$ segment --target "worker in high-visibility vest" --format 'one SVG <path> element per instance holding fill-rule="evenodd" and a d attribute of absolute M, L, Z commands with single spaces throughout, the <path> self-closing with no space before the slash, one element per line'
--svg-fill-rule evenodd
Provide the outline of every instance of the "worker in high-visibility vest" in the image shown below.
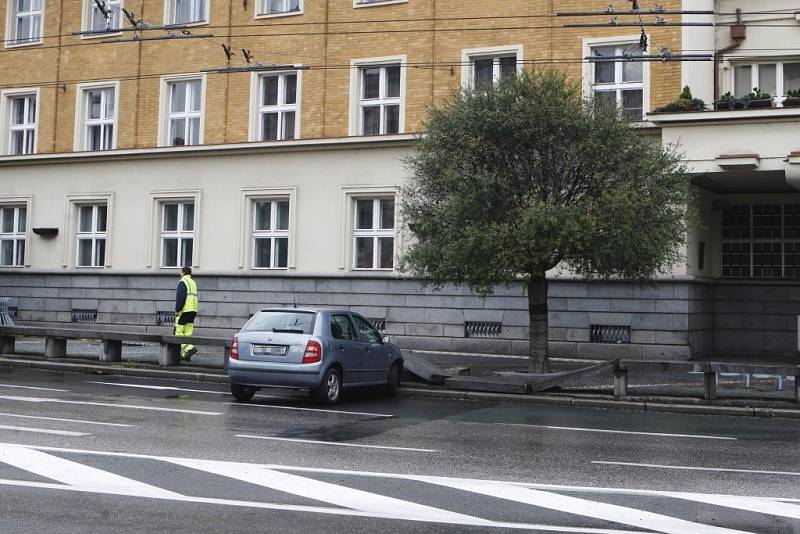
<path fill-rule="evenodd" d="M 177 287 L 175 310 L 176 311 L 175 326 L 175 336 L 191 336 L 193 332 L 193 325 L 199 308 L 198 291 L 196 283 L 191 276 L 191 267 L 182 267 L 180 274 L 181 277 Z M 181 344 L 181 361 L 190 361 L 191 357 L 198 351 L 192 344 Z"/>

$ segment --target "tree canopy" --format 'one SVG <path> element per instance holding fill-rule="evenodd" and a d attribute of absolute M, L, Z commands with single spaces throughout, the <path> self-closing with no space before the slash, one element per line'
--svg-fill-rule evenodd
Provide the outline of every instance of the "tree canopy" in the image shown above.
<path fill-rule="evenodd" d="M 410 177 L 402 193 L 401 215 L 415 237 L 401 263 L 403 268 L 437 287 L 449 282 L 467 285 L 480 294 L 490 294 L 497 284 L 526 283 L 530 305 L 532 369 L 543 370 L 547 364 L 547 272 L 560 264 L 585 277 L 617 277 L 642 281 L 671 268 L 680 258 L 680 248 L 685 238 L 689 180 L 675 149 L 667 147 L 639 132 L 620 111 L 582 98 L 580 89 L 560 72 L 547 70 L 522 73 L 499 84 L 455 93 L 445 105 L 433 109 L 407 163 Z"/>

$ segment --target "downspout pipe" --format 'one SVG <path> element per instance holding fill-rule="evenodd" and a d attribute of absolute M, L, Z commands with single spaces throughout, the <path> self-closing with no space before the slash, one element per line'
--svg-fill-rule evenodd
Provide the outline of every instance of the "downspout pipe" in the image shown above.
<path fill-rule="evenodd" d="M 746 38 L 746 27 L 742 22 L 742 9 L 737 7 L 736 12 L 737 22 L 730 27 L 731 39 L 735 42 L 725 47 L 714 52 L 714 98 L 717 99 L 720 97 L 720 62 L 725 54 L 739 47 Z"/>

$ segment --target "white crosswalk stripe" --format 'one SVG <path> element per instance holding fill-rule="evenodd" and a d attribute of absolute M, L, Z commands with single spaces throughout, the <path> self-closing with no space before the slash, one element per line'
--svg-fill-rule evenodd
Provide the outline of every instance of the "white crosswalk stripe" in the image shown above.
<path fill-rule="evenodd" d="M 142 497 L 173 501 L 309 513 L 492 528 L 506 528 L 530 531 L 594 534 L 641 534 L 650 533 L 679 534 L 741 534 L 745 531 L 667 515 L 662 510 L 679 509 L 667 501 L 683 500 L 713 507 L 714 514 L 697 514 L 709 523 L 724 517 L 716 507 L 758 515 L 768 521 L 775 517 L 800 521 L 800 500 L 777 497 L 756 497 L 635 489 L 585 487 L 428 476 L 422 475 L 355 471 L 236 462 L 0 443 L 0 462 L 51 480 L 57 483 L 28 480 L 0 479 L 0 485 Z M 228 498 L 229 489 L 223 498 L 182 494 L 167 490 L 72 460 L 61 458 L 65 455 L 86 457 L 86 463 L 95 462 L 97 457 L 117 457 L 141 463 L 142 476 L 158 473 L 163 477 L 165 463 L 222 477 L 249 485 L 256 485 L 282 493 L 320 502 L 320 506 L 283 503 L 281 497 L 273 497 L 277 502 L 266 502 Z M 542 509 L 552 511 L 545 516 L 552 518 L 555 512 L 599 523 L 593 526 L 574 526 L 528 522 L 510 522 L 447 509 L 455 502 L 471 503 L 467 510 L 489 510 L 493 508 L 474 504 L 474 498 L 487 497 L 525 505 L 530 508 L 515 508 L 518 514 L 524 511 L 532 518 L 540 517 Z M 428 500 L 423 504 L 403 497 L 410 484 L 428 484 L 440 487 L 443 500 L 452 504 L 443 508 Z M 603 500 L 615 495 L 634 495 L 643 497 L 635 507 L 608 503 Z M 382 495 L 383 491 L 375 492 L 375 479 L 380 479 L 392 496 Z M 358 488 L 371 478 L 370 491 Z M 253 494 L 243 485 L 241 495 Z M 497 515 L 502 515 L 503 507 L 495 507 Z M 627 529 L 619 530 L 613 525 L 624 525 Z"/>

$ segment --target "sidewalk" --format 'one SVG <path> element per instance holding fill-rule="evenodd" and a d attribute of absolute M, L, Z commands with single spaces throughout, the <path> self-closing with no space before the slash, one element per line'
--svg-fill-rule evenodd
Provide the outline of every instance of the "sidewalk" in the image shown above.
<path fill-rule="evenodd" d="M 535 394 L 488 393 L 455 390 L 425 383 L 406 372 L 400 393 L 405 396 L 492 402 L 510 402 L 642 411 L 800 418 L 800 407 L 791 400 L 793 383 L 783 379 L 782 390 L 776 390 L 776 378 L 751 378 L 747 388 L 742 376 L 723 376 L 720 380 L 717 401 L 703 401 L 703 375 L 688 373 L 651 373 L 631 374 L 629 381 L 629 395 L 622 400 L 613 400 L 613 376 L 608 372 L 562 383 L 559 387 Z M 90 341 L 69 343 L 66 358 L 56 360 L 43 358 L 44 340 L 19 339 L 14 355 L 0 355 L 0 366 L 20 366 L 68 372 L 81 372 L 95 374 L 109 374 L 206 382 L 227 383 L 228 379 L 223 369 L 223 358 L 219 350 L 212 347 L 201 347 L 190 363 L 175 367 L 159 367 L 158 362 L 158 347 L 150 344 L 126 344 L 123 350 L 124 362 L 111 364 L 98 362 L 102 344 Z M 527 371 L 526 357 L 411 351 L 405 354 L 421 357 L 439 367 L 453 369 L 473 377 L 499 377 L 497 371 Z M 595 361 L 553 359 L 551 363 L 552 371 L 568 371 L 599 363 Z"/>

